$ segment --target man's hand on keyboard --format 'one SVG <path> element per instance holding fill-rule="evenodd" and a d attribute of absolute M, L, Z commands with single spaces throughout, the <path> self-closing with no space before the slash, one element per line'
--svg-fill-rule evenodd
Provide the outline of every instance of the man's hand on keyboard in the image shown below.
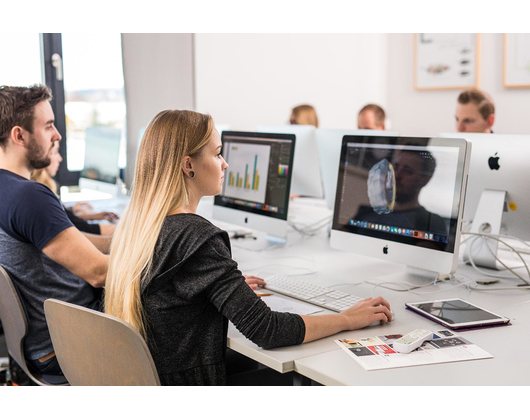
<path fill-rule="evenodd" d="M 382 325 L 392 320 L 392 315 L 390 311 L 390 304 L 383 297 L 378 297 L 376 298 L 371 298 L 365 299 L 357 303 L 352 307 L 342 312 L 342 314 L 347 316 L 350 326 L 349 330 L 355 330 L 363 328 L 379 320 Z"/>

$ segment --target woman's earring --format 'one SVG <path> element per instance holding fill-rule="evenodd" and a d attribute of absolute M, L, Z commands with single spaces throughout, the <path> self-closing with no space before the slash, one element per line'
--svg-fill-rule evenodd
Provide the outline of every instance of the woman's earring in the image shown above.
<path fill-rule="evenodd" d="M 195 177 L 195 173 L 194 171 L 190 171 L 188 174 L 191 179 L 193 179 Z"/>

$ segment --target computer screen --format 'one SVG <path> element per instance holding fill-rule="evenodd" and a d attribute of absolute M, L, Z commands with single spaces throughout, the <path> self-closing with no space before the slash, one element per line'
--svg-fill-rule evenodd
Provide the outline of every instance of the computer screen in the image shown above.
<path fill-rule="evenodd" d="M 442 133 L 439 137 L 463 137 L 473 144 L 468 180 L 464 220 L 473 223 L 469 231 L 494 235 L 504 235 L 513 236 L 526 241 L 530 240 L 530 197 L 526 180 L 530 178 L 530 166 L 527 158 L 530 154 L 530 135 L 511 135 L 476 133 Z M 468 243 L 475 243 L 473 248 L 474 262 L 478 265 L 494 268 L 499 268 L 491 251 L 497 252 L 498 242 L 493 240 L 485 247 L 483 241 L 472 240 Z M 522 244 L 514 244 L 519 249 Z"/>
<path fill-rule="evenodd" d="M 115 128 L 95 126 L 86 129 L 85 150 L 84 167 L 81 172 L 80 187 L 111 193 L 115 192 L 119 170 L 119 154 L 120 148 L 121 130 Z"/>
<path fill-rule="evenodd" d="M 222 192 L 214 198 L 213 218 L 264 232 L 273 237 L 286 238 L 291 179 L 295 146 L 295 136 L 284 134 L 223 131 L 222 136 L 223 156 L 230 167 L 226 170 Z"/>
<path fill-rule="evenodd" d="M 293 134 L 296 136 L 296 142 L 297 146 L 295 150 L 292 179 L 291 194 L 294 194 L 309 197 L 321 198 L 324 196 L 316 137 L 316 128 L 311 125 L 261 125 L 256 128 L 258 132 Z"/>
<path fill-rule="evenodd" d="M 399 133 L 391 131 L 371 130 L 357 130 L 335 129 L 322 129 L 318 128 L 316 131 L 316 137 L 320 162 L 326 204 L 329 209 L 333 210 L 335 201 L 336 188 L 339 166 L 340 155 L 343 135 L 368 135 L 391 136 L 397 136 Z"/>
<path fill-rule="evenodd" d="M 344 136 L 342 144 L 331 237 L 331 247 L 347 250 L 438 273 L 451 273 L 456 270 L 463 203 L 467 168 L 471 145 L 462 139 L 451 139 L 379 136 Z"/>

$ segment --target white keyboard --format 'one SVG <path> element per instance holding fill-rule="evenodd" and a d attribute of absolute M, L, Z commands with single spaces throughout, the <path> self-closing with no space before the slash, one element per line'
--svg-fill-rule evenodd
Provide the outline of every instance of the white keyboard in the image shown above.
<path fill-rule="evenodd" d="M 275 275 L 263 278 L 268 283 L 264 287 L 269 290 L 283 294 L 336 312 L 340 312 L 351 307 L 364 298 L 357 297 L 346 293 L 304 282 L 287 276 L 279 275 Z"/>

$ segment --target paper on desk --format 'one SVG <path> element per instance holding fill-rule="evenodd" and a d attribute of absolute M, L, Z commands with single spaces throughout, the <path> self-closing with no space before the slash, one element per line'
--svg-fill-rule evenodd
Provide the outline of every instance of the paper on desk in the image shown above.
<path fill-rule="evenodd" d="M 481 348 L 451 330 L 441 330 L 433 331 L 434 335 L 433 340 L 426 341 L 422 346 L 408 354 L 396 352 L 393 348 L 393 343 L 396 339 L 401 338 L 403 334 L 398 334 L 370 337 L 336 340 L 334 342 L 366 370 L 374 370 L 442 363 L 490 358 L 494 357 Z"/>
<path fill-rule="evenodd" d="M 271 296 L 265 296 L 261 298 L 273 311 L 282 312 L 288 312 L 300 315 L 307 315 L 318 312 L 322 311 L 323 309 L 315 306 L 298 301 L 291 300 L 285 299 L 275 295 Z"/>

